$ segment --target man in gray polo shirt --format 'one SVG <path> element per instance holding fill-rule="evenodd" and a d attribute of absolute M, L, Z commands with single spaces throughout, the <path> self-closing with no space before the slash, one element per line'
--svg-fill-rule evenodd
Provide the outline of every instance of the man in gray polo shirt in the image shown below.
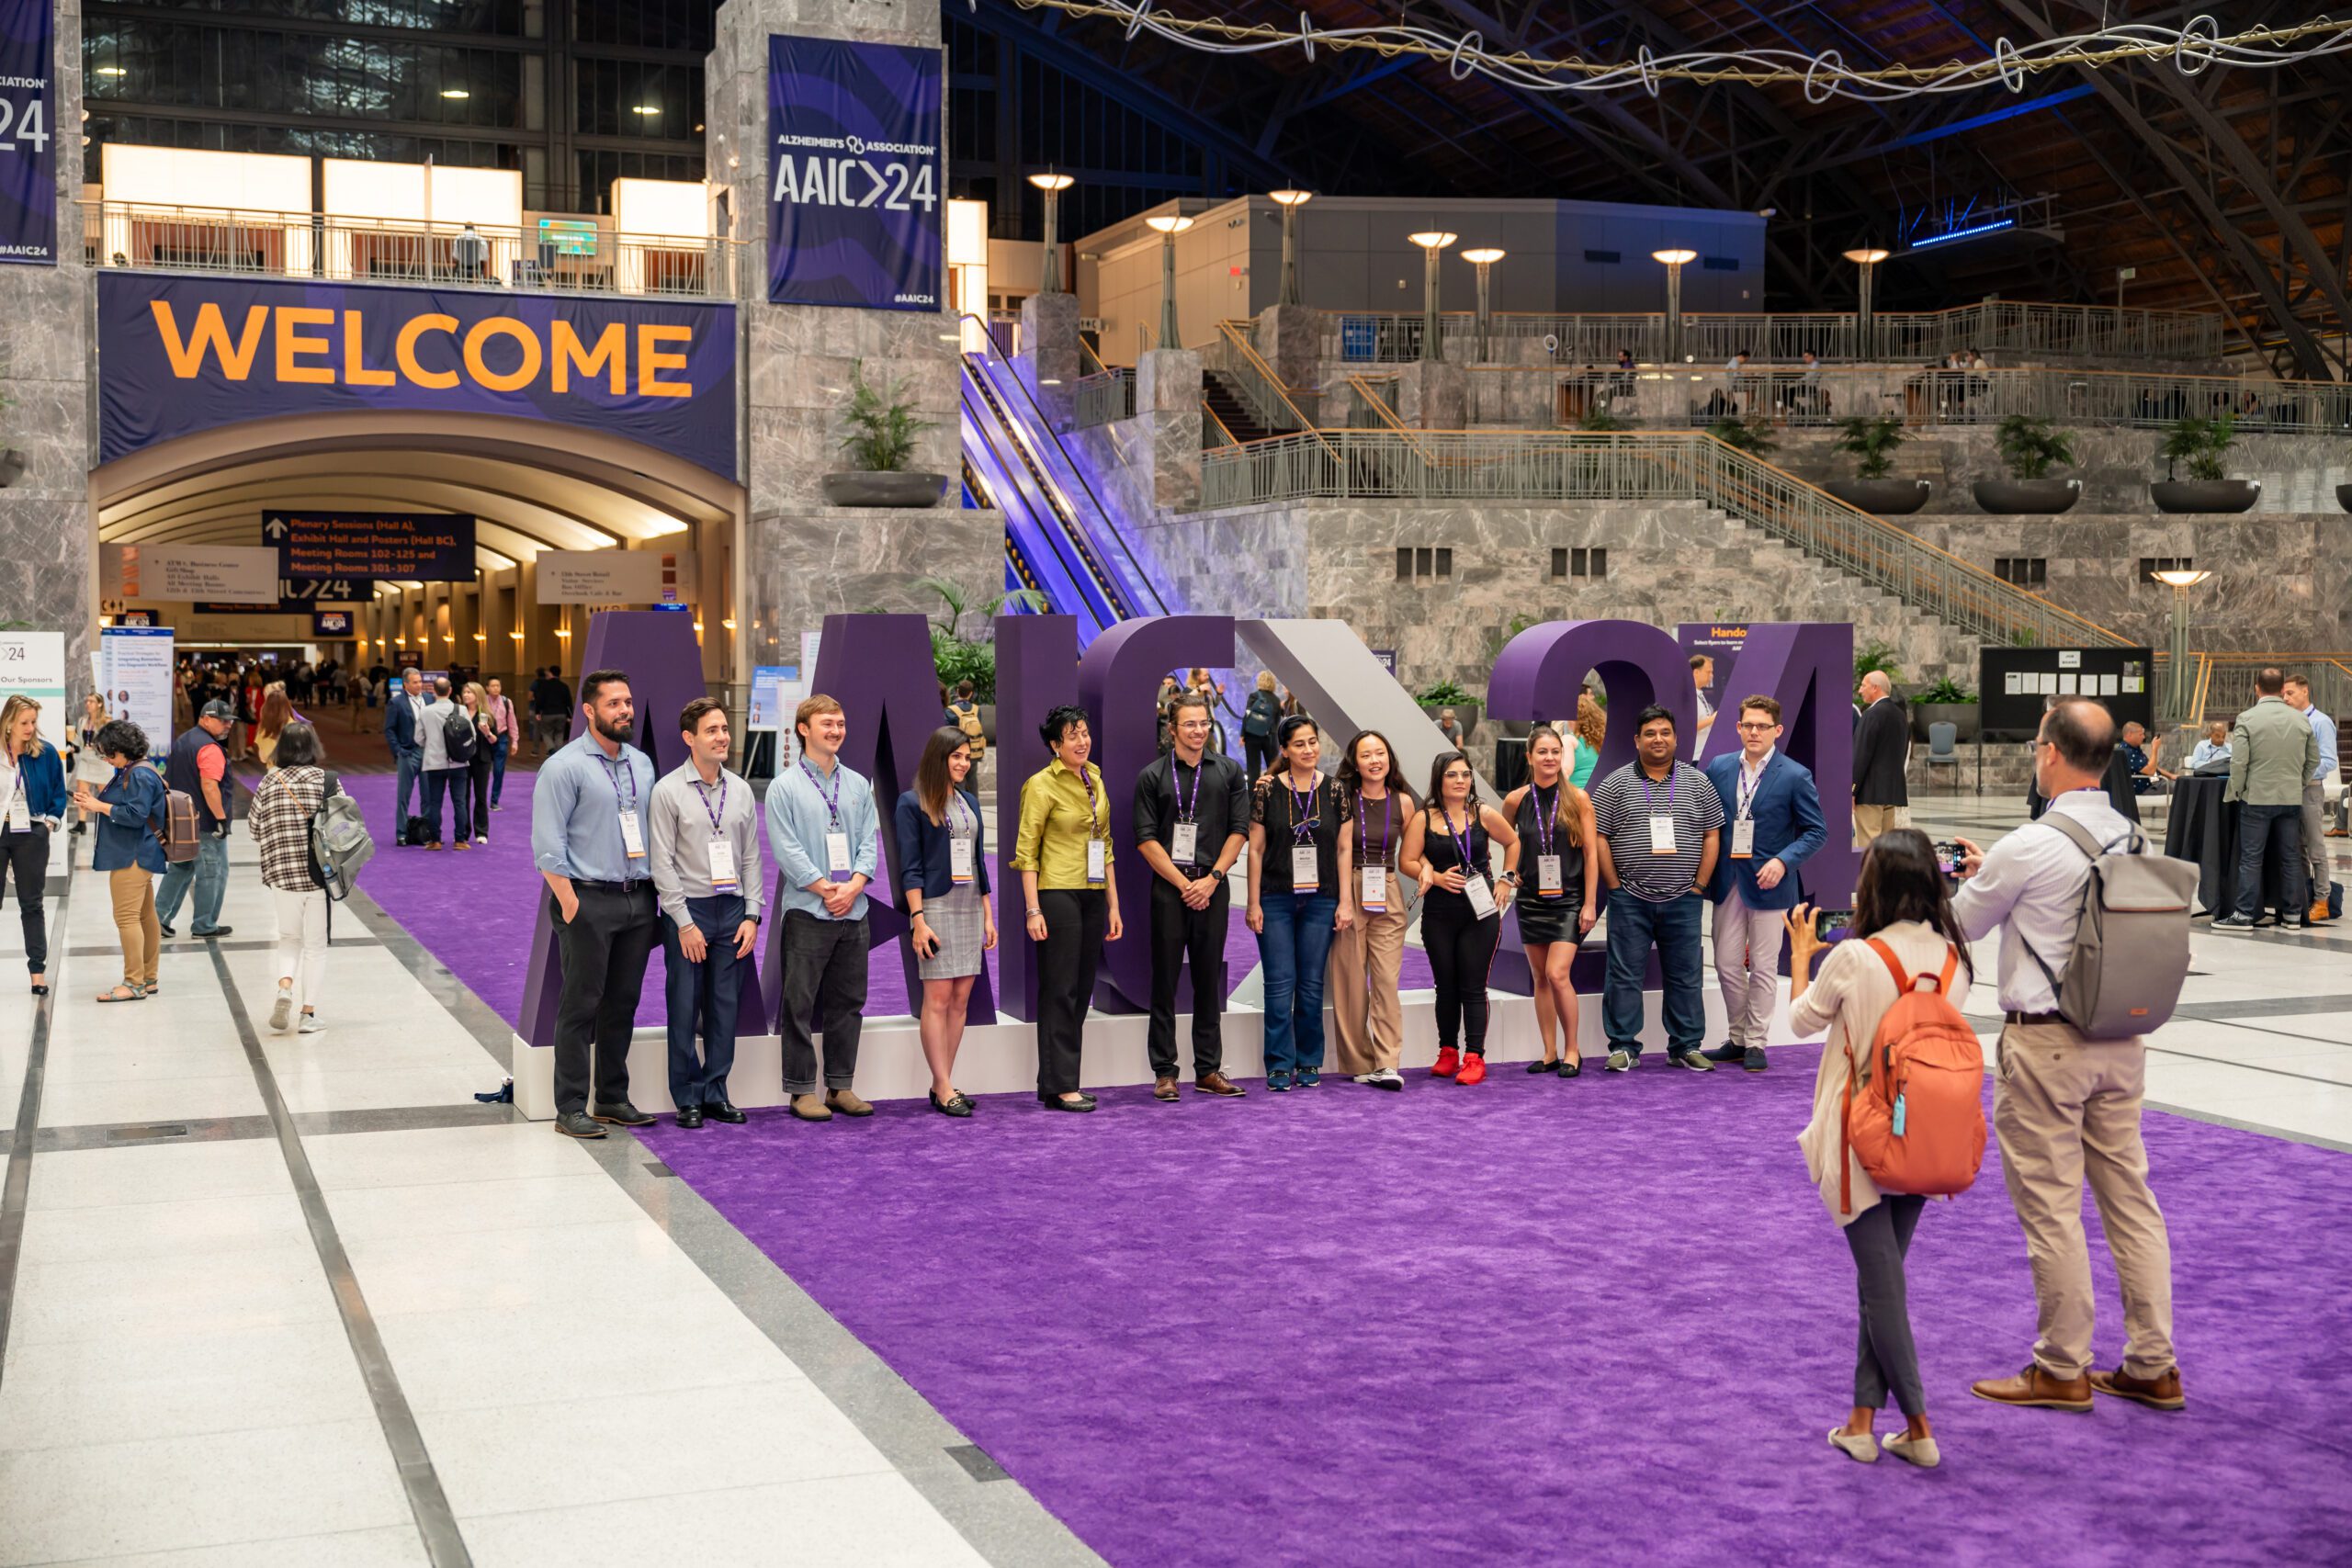
<path fill-rule="evenodd" d="M 1704 1032 L 1701 947 L 1702 889 L 1713 874 L 1724 817 L 1719 794 L 1702 772 L 1678 760 L 1675 720 L 1666 708 L 1653 705 L 1636 717 L 1636 760 L 1602 779 L 1590 792 L 1601 881 L 1606 886 L 1608 964 L 1602 1019 L 1610 1043 L 1607 1070 L 1627 1072 L 1642 1054 L 1643 980 L 1648 949 L 1656 943 L 1663 984 L 1662 1008 L 1670 1061 L 1696 1072 L 1713 1070 L 1701 1052 Z"/>

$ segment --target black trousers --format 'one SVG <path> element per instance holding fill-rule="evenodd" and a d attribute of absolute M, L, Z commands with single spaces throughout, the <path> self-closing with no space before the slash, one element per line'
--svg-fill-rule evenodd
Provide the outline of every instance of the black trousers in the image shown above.
<path fill-rule="evenodd" d="M 489 830 L 488 820 L 492 762 L 490 745 L 478 741 L 475 754 L 468 765 L 468 779 L 471 802 L 471 826 L 474 838 L 487 838 Z"/>
<path fill-rule="evenodd" d="M 1441 1048 L 1455 1047 L 1458 1039 L 1469 1052 L 1484 1054 L 1489 1014 L 1487 979 L 1499 938 L 1499 915 L 1480 919 L 1472 916 L 1468 897 L 1434 889 L 1423 899 L 1422 935 L 1433 978 L 1437 1031 Z"/>
<path fill-rule="evenodd" d="M 36 822 L 26 831 L 0 831 L 0 892 L 5 892 L 5 876 L 13 873 L 27 955 L 28 974 L 43 974 L 47 967 L 45 884 L 50 829 Z"/>
<path fill-rule="evenodd" d="M 563 968 L 557 1022 L 554 1089 L 558 1113 L 586 1110 L 593 1066 L 596 1105 L 616 1105 L 628 1099 L 628 1055 L 648 960 L 657 935 L 658 907 L 650 880 L 625 893 L 584 886 L 578 890 L 578 913 L 568 924 L 555 909 Z"/>
<path fill-rule="evenodd" d="M 1193 979 L 1192 1042 L 1195 1079 L 1221 1071 L 1221 1021 L 1223 1007 L 1220 962 L 1229 924 L 1230 883 L 1221 877 L 1207 907 L 1198 912 L 1186 907 L 1179 889 L 1155 874 L 1149 890 L 1151 985 L 1148 1048 L 1154 1077 L 1176 1077 L 1179 1067 L 1175 1029 L 1176 995 L 1181 966 L 1189 959 Z"/>
<path fill-rule="evenodd" d="M 851 1088 L 856 1066 L 868 980 L 868 925 L 862 913 L 856 919 L 824 919 L 799 908 L 784 914 L 783 946 L 785 969 L 780 998 L 783 1087 L 788 1095 L 816 1093 L 820 1079 L 818 1051 L 810 1022 L 820 1008 L 825 1045 L 822 1082 L 828 1089 Z"/>
<path fill-rule="evenodd" d="M 1040 890 L 1037 902 L 1047 925 L 1047 937 L 1038 949 L 1038 1093 L 1057 1095 L 1077 1091 L 1080 1087 L 1082 1032 L 1108 929 L 1108 897 L 1100 890 Z"/>
<path fill-rule="evenodd" d="M 1243 737 L 1247 763 L 1246 779 L 1253 783 L 1263 773 L 1270 768 L 1277 753 L 1274 737 L 1270 734 L 1261 738 L 1245 732 Z"/>

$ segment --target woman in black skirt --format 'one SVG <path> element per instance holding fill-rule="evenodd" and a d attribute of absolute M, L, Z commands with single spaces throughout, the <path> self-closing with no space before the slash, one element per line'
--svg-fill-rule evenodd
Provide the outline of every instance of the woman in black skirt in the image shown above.
<path fill-rule="evenodd" d="M 1508 796 L 1503 807 L 1521 842 L 1522 895 L 1517 902 L 1520 932 L 1535 986 L 1533 1000 L 1544 1055 L 1527 1070 L 1574 1078 L 1581 1071 L 1577 1038 L 1578 1010 L 1571 967 L 1582 938 L 1598 918 L 1598 857 L 1585 853 L 1592 818 L 1589 797 L 1566 778 L 1565 745 L 1555 729 L 1536 728 L 1528 748 L 1531 782 Z"/>

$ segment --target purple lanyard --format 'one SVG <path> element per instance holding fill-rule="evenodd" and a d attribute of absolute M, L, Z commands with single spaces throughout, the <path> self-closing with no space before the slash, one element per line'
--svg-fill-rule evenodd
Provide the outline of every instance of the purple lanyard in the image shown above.
<path fill-rule="evenodd" d="M 1196 764 L 1190 798 L 1178 798 L 1180 822 L 1191 823 L 1196 821 L 1196 807 L 1205 760 L 1204 756 L 1203 764 Z M 1171 794 L 1174 794 L 1175 770 L 1182 764 L 1171 755 Z M 1091 812 L 1091 797 L 1090 785 L 1090 815 Z"/>
<path fill-rule="evenodd" d="M 806 761 L 805 757 L 799 760 L 799 765 L 810 779 L 820 798 L 828 807 L 831 826 L 837 829 L 842 826 L 838 807 L 841 789 L 841 769 L 837 762 L 834 770 L 831 795 L 827 795 L 823 778 Z"/>
<path fill-rule="evenodd" d="M 1464 829 L 1458 831 L 1455 828 L 1449 809 L 1441 804 L 1440 811 L 1442 820 L 1450 837 L 1455 844 L 1460 861 L 1460 866 L 1465 876 L 1480 876 L 1484 873 L 1475 866 L 1466 834 L 1475 836 L 1477 821 L 1475 806 L 1470 807 L 1470 814 Z"/>
<path fill-rule="evenodd" d="M 704 806 L 711 824 L 714 839 L 722 836 L 721 827 L 727 796 L 727 778 L 723 770 L 718 784 L 717 808 L 713 809 L 707 791 L 697 779 L 693 782 L 697 797 Z"/>
<path fill-rule="evenodd" d="M 1318 773 L 1307 791 L 1302 794 L 1292 785 L 1286 774 L 1283 784 L 1293 802 L 1293 817 L 1291 827 L 1295 840 L 1295 847 L 1304 847 L 1311 840 L 1316 825 L 1316 802 L 1319 794 L 1321 777 Z"/>
<path fill-rule="evenodd" d="M 1096 807 L 1096 798 L 1091 775 L 1082 764 L 1079 773 L 1085 790 L 1089 819 L 1089 840 L 1103 837 L 1100 829 Z"/>
<path fill-rule="evenodd" d="M 1674 782 L 1678 767 L 1671 763 L 1666 782 L 1665 803 L 1668 812 L 1672 812 Z M 1651 790 L 1651 782 L 1646 774 L 1636 768 L 1645 795 L 1645 805 L 1653 807 L 1657 804 Z"/>
<path fill-rule="evenodd" d="M 625 752 L 616 764 L 611 761 L 605 761 L 605 768 L 616 796 L 616 809 L 626 815 L 636 811 L 638 794 L 633 769 Z M 622 798 L 620 779 L 625 774 L 628 777 L 629 790 L 626 803 Z"/>
<path fill-rule="evenodd" d="M 1561 787 L 1555 784 L 1551 808 L 1544 807 L 1539 786 L 1530 784 L 1530 798 L 1537 807 L 1536 826 L 1540 856 L 1550 856 L 1553 852 L 1555 818 Z"/>
<path fill-rule="evenodd" d="M 951 788 L 947 814 L 947 826 L 952 839 L 957 835 L 956 831 L 959 819 L 958 813 L 970 810 L 965 804 L 960 791 Z M 978 818 L 973 814 L 973 832 L 970 836 L 977 837 Z"/>
<path fill-rule="evenodd" d="M 1759 789 L 1763 769 L 1759 766 L 1756 771 L 1753 784 L 1749 783 L 1744 768 L 1737 788 L 1736 816 L 1744 819 L 1750 816 L 1753 799 Z"/>
<path fill-rule="evenodd" d="M 1377 862 L 1385 864 L 1390 842 L 1394 795 L 1384 794 L 1384 831 L 1377 854 L 1372 853 L 1363 806 L 1363 795 L 1360 789 L 1355 806 L 1359 822 L 1358 848 L 1365 853 L 1367 862 Z"/>

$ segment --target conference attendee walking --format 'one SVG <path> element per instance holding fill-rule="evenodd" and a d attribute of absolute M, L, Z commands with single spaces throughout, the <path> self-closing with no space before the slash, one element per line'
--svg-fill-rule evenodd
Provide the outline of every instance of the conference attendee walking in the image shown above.
<path fill-rule="evenodd" d="M 683 708 L 677 724 L 687 759 L 652 785 L 649 802 L 650 858 L 664 956 L 669 1087 L 679 1127 L 694 1129 L 708 1120 L 741 1125 L 747 1117 L 730 1102 L 728 1080 L 735 1052 L 739 1004 L 765 908 L 759 810 L 747 781 L 726 768 L 732 738 L 723 705 L 699 696 Z"/>
<path fill-rule="evenodd" d="M 1644 976 L 1648 950 L 1656 944 L 1662 979 L 1661 1009 L 1670 1062 L 1697 1072 L 1713 1070 L 1703 1054 L 1704 1010 L 1702 997 L 1701 915 L 1703 890 L 1713 875 L 1725 814 L 1708 775 L 1679 760 L 1674 718 L 1665 708 L 1652 705 L 1636 716 L 1636 760 L 1607 775 L 1591 794 L 1601 877 L 1608 887 L 1607 971 L 1602 1018 L 1610 1043 L 1607 1069 L 1628 1072 L 1643 1052 Z"/>
<path fill-rule="evenodd" d="M 2037 1300 L 2038 1331 L 2031 1359 L 2017 1377 L 1977 1382 L 1972 1392 L 1997 1403 L 2087 1411 L 2095 1390 L 2170 1410 L 2184 1404 L 2172 1337 L 2172 1277 L 2167 1226 L 2148 1182 L 2148 1161 L 2141 1127 L 2146 1046 L 2143 1037 L 2089 1040 L 2059 1011 L 2059 987 L 2070 963 L 2093 855 L 2060 821 L 2107 852 L 2147 852 L 2134 825 L 2114 810 L 2099 784 L 2115 742 L 2113 719 L 2093 700 L 2063 697 L 2042 720 L 2033 757 L 2038 782 L 2050 805 L 2042 819 L 2013 830 L 1987 852 L 1962 838 L 1962 886 L 1951 903 L 1962 933 L 1972 942 L 2001 930 L 1996 986 L 2004 1016 L 1993 1120 L 2007 1186 L 2026 1239 Z M 2083 1218 L 2085 1179 L 2096 1200 L 2125 1304 L 2126 1345 L 2120 1369 L 2091 1371 L 2095 1294 Z M 2277 671 L 2264 671 L 2275 699 Z M 2280 703 L 2272 710 L 2301 725 Z"/>
<path fill-rule="evenodd" d="M 1862 1463 L 1879 1457 L 1873 1424 L 1891 1394 L 1905 1419 L 1905 1432 L 1886 1439 L 1885 1451 L 1924 1469 L 1939 1464 L 1908 1311 L 1905 1261 L 1927 1197 L 1882 1191 L 1846 1143 L 1846 1108 L 1849 1089 L 1859 1095 L 1873 1072 L 1873 1047 L 1881 1022 L 1909 985 L 1897 986 L 1896 967 L 1914 983 L 1918 976 L 1951 976 L 1947 998 L 1964 998 L 1971 981 L 1967 943 L 1952 912 L 1932 843 L 1914 829 L 1894 829 L 1878 837 L 1865 852 L 1858 877 L 1850 939 L 1832 944 L 1814 975 L 1821 950 L 1809 905 L 1770 917 L 1782 923 L 1791 944 L 1791 1021 L 1797 1033 L 1829 1032 L 1817 1066 L 1810 1121 L 1798 1138 L 1818 1193 L 1833 1222 L 1841 1226 L 1854 1260 L 1861 1308 L 1852 1400 L 1848 1421 L 1828 1434 L 1829 1443 Z"/>
<path fill-rule="evenodd" d="M 5 877 L 13 875 L 33 995 L 48 995 L 45 886 L 51 835 L 62 823 L 69 806 L 62 753 L 39 735 L 40 702 L 21 694 L 11 694 L 0 707 L 0 888 L 5 895 Z"/>
<path fill-rule="evenodd" d="M 977 1104 L 955 1088 L 954 1068 L 966 1027 L 971 991 L 1000 936 L 992 908 L 983 819 L 969 779 L 976 765 L 973 739 L 956 726 L 934 730 L 918 764 L 915 785 L 899 797 L 893 814 L 901 900 L 909 915 L 922 994 L 918 1021 L 920 1041 L 933 1080 L 929 1092 L 932 1109 L 949 1117 L 969 1118 Z"/>
<path fill-rule="evenodd" d="M 402 670 L 399 688 L 391 693 L 386 701 L 383 733 L 396 768 L 396 842 L 407 843 L 406 829 L 412 816 L 412 802 L 424 770 L 424 745 L 421 724 L 425 695 L 421 674 L 415 668 Z"/>
<path fill-rule="evenodd" d="M 605 1137 L 601 1122 L 642 1127 L 654 1120 L 628 1101 L 628 1052 L 645 973 L 658 926 L 646 817 L 656 779 L 651 760 L 631 744 L 635 707 L 627 674 L 619 670 L 600 670 L 582 677 L 584 732 L 547 760 L 538 772 L 532 800 L 534 860 L 548 888 L 558 929 L 562 968 L 554 1057 L 555 1130 L 575 1138 Z"/>
<path fill-rule="evenodd" d="M 1340 908 L 1336 793 L 1319 768 L 1320 731 L 1311 718 L 1296 714 L 1283 718 L 1277 728 L 1277 767 L 1254 785 L 1250 809 L 1247 925 L 1258 937 L 1263 968 L 1264 1055 L 1270 1092 L 1318 1087 L 1325 1053 L 1324 988 Z"/>
<path fill-rule="evenodd" d="M 503 694 L 502 681 L 494 677 L 487 682 L 488 709 L 494 739 L 491 752 L 492 772 L 489 810 L 500 811 L 504 777 L 509 758 L 520 742 L 515 713 L 511 700 Z"/>
<path fill-rule="evenodd" d="M 312 872 L 312 825 L 329 793 L 344 793 L 324 768 L 324 750 L 312 725 L 297 719 L 281 728 L 272 741 L 276 765 L 254 792 L 248 826 L 259 855 L 262 882 L 270 891 L 275 920 L 274 960 L 275 996 L 267 1023 L 275 1032 L 319 1032 L 315 1001 L 322 993 L 331 939 L 331 901 Z"/>
<path fill-rule="evenodd" d="M 1341 906 L 1331 946 L 1327 987 L 1337 1036 L 1337 1068 L 1357 1083 L 1401 1092 L 1402 1011 L 1399 988 L 1401 960 L 1411 914 L 1399 863 L 1403 837 L 1419 808 L 1410 791 L 1396 777 L 1392 750 L 1382 733 L 1365 730 L 1350 739 L 1334 777 L 1340 831 L 1338 860 Z"/>
<path fill-rule="evenodd" d="M 1894 698 L 1890 678 L 1875 670 L 1864 675 L 1860 683 L 1862 709 L 1854 732 L 1852 755 L 1853 845 L 1860 849 L 1887 828 L 1910 825 L 1905 772 L 1909 746 L 1908 721 L 1901 705 Z"/>
<path fill-rule="evenodd" d="M 219 923 L 227 881 L 227 840 L 233 811 L 234 784 L 229 773 L 224 738 L 232 733 L 234 711 L 227 701 L 216 699 L 205 705 L 196 725 L 175 738 L 163 773 L 168 788 L 191 796 L 197 822 L 196 855 L 192 860 L 171 862 L 154 900 L 164 936 L 176 936 L 174 923 L 192 886 L 194 894 L 190 935 L 208 940 L 228 935 L 232 928 Z"/>
<path fill-rule="evenodd" d="M 1153 874 L 1148 897 L 1151 976 L 1148 1051 L 1159 1101 L 1176 1100 L 1180 1068 L 1175 1020 L 1179 976 L 1189 961 L 1192 976 L 1192 1048 L 1195 1092 L 1230 1098 L 1244 1093 L 1223 1071 L 1221 1021 L 1225 1006 L 1221 966 L 1229 922 L 1229 872 L 1239 856 L 1251 818 L 1250 793 L 1241 765 L 1207 749 L 1214 725 L 1207 700 L 1188 691 L 1170 704 L 1171 748 L 1140 772 L 1134 790 L 1133 820 L 1137 850 Z"/>
<path fill-rule="evenodd" d="M 1600 917 L 1599 858 L 1587 852 L 1591 829 L 1590 802 L 1585 792 L 1566 780 L 1565 744 L 1555 729 L 1538 728 L 1528 746 L 1530 782 L 1507 796 L 1502 808 L 1520 841 L 1521 877 L 1516 904 L 1521 939 L 1535 986 L 1533 1000 L 1544 1055 L 1527 1071 L 1575 1077 L 1582 1072 L 1578 1042 L 1579 1005 L 1571 970 L 1582 939 Z"/>
<path fill-rule="evenodd" d="M 539 752 L 542 758 L 549 756 L 565 744 L 572 708 L 570 687 L 561 680 L 559 666 L 550 665 L 544 668 L 531 688 L 531 700 Z"/>
<path fill-rule="evenodd" d="M 103 787 L 111 778 L 114 771 L 97 747 L 96 737 L 109 720 L 103 693 L 92 692 L 85 694 L 73 753 L 73 782 L 77 793 L 80 785 L 87 784 L 94 791 Z M 71 836 L 85 836 L 92 814 L 77 808 Z"/>
<path fill-rule="evenodd" d="M 1487 1075 L 1485 1053 L 1489 1019 L 1488 976 L 1499 941 L 1502 907 L 1509 903 L 1520 880 L 1518 870 L 1522 845 L 1507 817 L 1477 800 L 1472 765 L 1459 750 L 1442 751 L 1433 763 L 1426 804 L 1407 829 L 1398 857 L 1402 874 L 1416 879 L 1422 896 L 1422 940 L 1432 972 L 1439 1050 L 1432 1074 L 1465 1086 L 1481 1083 Z M 1492 864 L 1492 846 L 1505 851 L 1505 868 L 1498 877 Z"/>
<path fill-rule="evenodd" d="M 1766 1071 L 1768 1037 L 1778 991 L 1784 912 L 1801 901 L 1799 869 L 1827 840 L 1815 781 L 1809 770 L 1776 749 L 1783 731 L 1781 705 L 1769 695 L 1745 698 L 1736 711 L 1740 751 L 1716 757 L 1704 769 L 1727 819 L 1727 834 L 1706 892 L 1713 907 L 1713 956 L 1726 1015 L 1727 1041 L 1703 1054 L 1713 1062 L 1740 1064 L 1747 1071 Z"/>
<path fill-rule="evenodd" d="M 878 873 L 878 814 L 868 780 L 838 761 L 847 732 L 846 716 L 839 701 L 820 693 L 802 700 L 795 714 L 799 757 L 769 785 L 765 811 L 770 849 L 778 865 L 784 975 L 780 999 L 784 1087 L 794 1116 L 808 1122 L 871 1116 L 873 1108 L 854 1091 L 868 977 L 867 887 Z M 821 1066 L 810 1017 L 820 1006 L 824 1037 Z"/>
<path fill-rule="evenodd" d="M 471 847 L 472 819 L 469 774 L 477 739 L 471 718 L 452 698 L 452 687 L 447 676 L 435 677 L 430 695 L 418 710 L 424 796 L 423 814 L 428 824 L 427 849 L 439 852 L 444 846 L 441 832 L 443 802 L 448 800 L 455 848 L 462 852 Z"/>
<path fill-rule="evenodd" d="M 1082 1032 L 1104 943 L 1124 934 L 1112 865 L 1107 789 L 1091 757 L 1091 725 L 1084 709 L 1065 704 L 1050 710 L 1039 732 L 1054 761 L 1023 783 L 1013 868 L 1022 874 L 1027 935 L 1036 944 L 1038 1099 L 1052 1110 L 1091 1113 L 1098 1102 L 1080 1089 Z"/>
<path fill-rule="evenodd" d="M 1261 671 L 1246 703 L 1241 723 L 1248 778 L 1252 784 L 1272 767 L 1276 754 L 1275 730 L 1283 716 L 1276 678 L 1271 671 Z"/>
<path fill-rule="evenodd" d="M 969 762 L 976 767 L 984 760 L 986 750 L 985 724 L 980 705 L 976 697 L 976 684 L 967 678 L 957 683 L 955 696 L 945 705 L 944 710 L 946 726 L 958 731 L 969 743 Z"/>
<path fill-rule="evenodd" d="M 96 998 L 99 1002 L 124 1002 L 154 994 L 162 933 L 154 898 L 154 877 L 166 869 L 165 852 L 157 832 L 166 807 L 167 786 L 163 776 L 147 764 L 150 744 L 142 729 L 126 720 L 110 720 L 94 737 L 94 747 L 112 769 L 105 785 L 77 784 L 74 805 L 98 819 L 92 848 L 92 870 L 107 876 L 113 918 L 123 953 L 123 981 Z"/>
<path fill-rule="evenodd" d="M 2336 723 L 2312 698 L 2308 678 L 2297 672 L 2284 676 L 2281 694 L 2287 705 L 2299 711 L 2312 730 L 2317 752 L 2314 769 L 2304 780 L 2299 827 L 2307 870 L 2309 897 L 2308 922 L 2328 920 L 2328 896 L 2333 879 L 2324 822 L 2325 781 L 2340 770 Z"/>
<path fill-rule="evenodd" d="M 2284 699 L 2285 673 L 2276 667 L 2265 667 L 2256 676 L 2257 703 L 2239 715 L 2232 731 L 2229 781 L 2224 800 L 2240 802 L 2236 909 L 2214 921 L 2215 929 L 2250 930 L 2263 916 L 2267 863 L 2275 857 L 2279 870 L 2278 924 L 2298 930 L 2307 922 L 2307 861 L 2301 840 L 2305 786 L 2322 774 L 2316 728 Z"/>
<path fill-rule="evenodd" d="M 498 739 L 488 691 L 478 682 L 468 682 L 463 689 L 460 707 L 473 727 L 472 747 L 465 771 L 465 791 L 469 803 L 470 841 L 479 847 L 490 844 L 489 818 L 493 765 L 492 755 Z"/>
<path fill-rule="evenodd" d="M 254 751 L 266 771 L 277 766 L 275 759 L 277 739 L 288 723 L 296 717 L 291 698 L 284 682 L 272 682 L 265 688 L 254 731 Z"/>

